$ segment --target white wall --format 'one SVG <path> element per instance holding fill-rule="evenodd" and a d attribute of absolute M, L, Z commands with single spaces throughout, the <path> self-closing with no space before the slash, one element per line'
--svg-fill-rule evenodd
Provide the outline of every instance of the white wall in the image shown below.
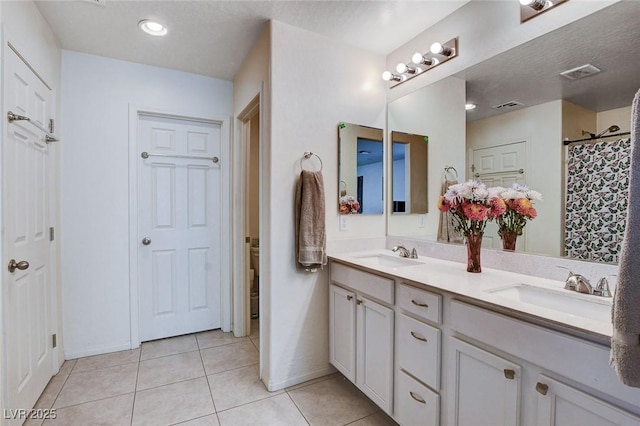
<path fill-rule="evenodd" d="M 544 201 L 535 203 L 538 217 L 527 224 L 527 251 L 556 256 L 560 256 L 562 235 L 563 171 L 562 118 L 562 101 L 559 100 L 467 123 L 467 148 L 469 153 L 474 149 L 525 141 L 527 142 L 526 184 L 543 194 Z"/>
<path fill-rule="evenodd" d="M 409 133 L 428 136 L 428 212 L 425 216 L 425 227 L 420 227 L 420 215 L 390 214 L 388 220 L 388 235 L 403 236 L 436 236 L 440 214 L 436 206 L 441 190 L 442 175 L 445 166 L 454 166 L 462 179 L 465 162 L 465 81 L 454 77 L 449 77 L 394 101 L 388 105 L 388 135 L 393 131 Z"/>
<path fill-rule="evenodd" d="M 631 127 L 631 115 L 632 107 L 628 106 L 598 113 L 596 117 L 597 123 L 597 130 L 594 132 L 599 133 L 612 125 L 618 125 L 620 128 L 620 132 L 629 132 Z"/>
<path fill-rule="evenodd" d="M 130 348 L 129 259 L 129 185 L 128 181 L 129 153 L 129 104 L 144 106 L 193 116 L 230 115 L 232 111 L 232 83 L 207 77 L 63 50 L 62 59 L 62 99 L 63 141 L 61 145 L 61 223 L 63 297 L 64 309 L 65 355 L 70 358 Z"/>
<path fill-rule="evenodd" d="M 269 197 L 263 198 L 265 211 L 270 209 L 269 228 L 263 235 L 262 249 L 271 252 L 268 282 L 270 298 L 266 307 L 270 314 L 268 360 L 263 367 L 263 379 L 270 389 L 276 389 L 333 371 L 328 362 L 328 281 L 327 270 L 312 274 L 296 270 L 294 248 L 294 187 L 300 171 L 299 161 L 304 151 L 312 151 L 321 157 L 324 165 L 323 172 L 325 182 L 327 239 L 332 240 L 385 235 L 385 220 L 383 215 L 352 215 L 348 217 L 350 230 L 342 232 L 338 231 L 338 157 L 337 126 L 340 121 L 381 128 L 385 128 L 385 89 L 379 74 L 384 66 L 384 58 L 279 22 L 272 22 L 271 45 L 271 80 L 272 107 L 270 156 Z"/>

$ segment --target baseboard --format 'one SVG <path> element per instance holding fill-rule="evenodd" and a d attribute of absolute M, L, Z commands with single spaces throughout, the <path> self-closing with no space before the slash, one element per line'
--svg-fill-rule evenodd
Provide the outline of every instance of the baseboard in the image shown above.
<path fill-rule="evenodd" d="M 131 343 L 119 344 L 121 345 L 95 347 L 87 349 L 79 350 L 64 351 L 64 356 L 65 360 L 69 360 L 79 358 L 96 355 L 98 355 L 126 350 L 131 350 Z"/>
<path fill-rule="evenodd" d="M 299 376 L 293 377 L 283 381 L 275 382 L 268 380 L 265 384 L 270 392 L 276 391 L 302 383 L 337 372 L 337 371 L 333 366 L 329 365 L 327 367 L 317 371 Z"/>

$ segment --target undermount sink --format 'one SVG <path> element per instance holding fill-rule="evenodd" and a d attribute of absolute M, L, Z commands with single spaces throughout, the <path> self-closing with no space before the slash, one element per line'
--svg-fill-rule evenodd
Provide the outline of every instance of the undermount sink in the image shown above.
<path fill-rule="evenodd" d="M 611 315 L 611 299 L 602 297 L 566 291 L 537 287 L 525 284 L 517 284 L 511 286 L 488 290 L 486 292 L 494 294 L 498 296 L 525 303 L 588 319 L 600 321 L 610 321 Z"/>
<path fill-rule="evenodd" d="M 418 260 L 406 258 L 384 254 L 377 254 L 373 255 L 354 256 L 354 258 L 361 262 L 391 268 L 397 268 L 409 266 L 414 266 L 424 264 Z"/>

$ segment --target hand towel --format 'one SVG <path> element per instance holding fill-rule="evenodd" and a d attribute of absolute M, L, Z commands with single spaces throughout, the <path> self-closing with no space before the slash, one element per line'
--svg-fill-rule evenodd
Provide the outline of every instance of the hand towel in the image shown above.
<path fill-rule="evenodd" d="M 437 237 L 437 241 L 442 242 L 463 243 L 463 235 L 455 230 L 451 213 L 447 212 L 440 212 L 438 233 Z M 450 186 L 459 183 L 455 180 L 452 181 L 446 180 L 442 183 L 441 190 L 441 195 L 444 195 Z"/>
<path fill-rule="evenodd" d="M 640 90 L 633 99 L 631 119 L 631 159 L 629 193 L 629 204 L 624 238 L 621 251 L 617 286 L 615 292 L 612 311 L 613 333 L 611 341 L 611 350 L 610 363 L 623 384 L 634 387 L 640 387 L 640 260 L 640 194 Z"/>
<path fill-rule="evenodd" d="M 298 267 L 307 271 L 314 271 L 327 264 L 326 247 L 325 208 L 325 197 L 322 173 L 318 171 L 312 171 L 302 170 L 296 188 L 296 259 Z"/>

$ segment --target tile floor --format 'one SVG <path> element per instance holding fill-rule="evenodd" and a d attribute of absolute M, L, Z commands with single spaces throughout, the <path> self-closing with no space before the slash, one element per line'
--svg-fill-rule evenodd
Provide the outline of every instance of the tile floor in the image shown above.
<path fill-rule="evenodd" d="M 45 421 L 44 425 L 167 425 L 180 424 L 193 426 L 216 425 L 229 426 L 252 425 L 322 425 L 387 426 L 396 424 L 340 374 L 330 375 L 276 392 L 268 392 L 258 377 L 259 349 L 259 333 L 255 331 L 250 337 L 236 338 L 231 334 L 217 330 L 143 343 L 139 349 L 89 357 L 65 362 L 57 375 L 53 377 L 34 408 L 56 408 L 58 419 Z M 28 425 L 41 425 L 42 421 L 29 420 Z"/>

